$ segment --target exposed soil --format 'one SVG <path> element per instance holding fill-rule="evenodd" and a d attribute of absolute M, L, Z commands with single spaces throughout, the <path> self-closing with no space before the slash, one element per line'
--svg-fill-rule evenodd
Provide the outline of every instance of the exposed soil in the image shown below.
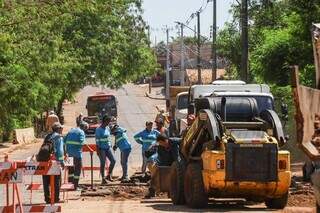
<path fill-rule="evenodd" d="M 88 189 L 84 189 L 81 194 L 82 197 L 104 197 L 109 199 L 120 200 L 124 200 L 128 199 L 133 200 L 139 200 L 143 198 L 146 194 L 148 190 L 148 186 L 129 186 L 116 185 L 112 186 L 99 186 L 92 190 L 90 188 Z"/>
<path fill-rule="evenodd" d="M 315 199 L 313 189 L 310 183 L 308 182 L 304 182 L 302 181 L 302 177 L 298 176 L 293 176 L 290 190 L 288 202 L 287 206 L 291 206 L 310 207 L 314 207 L 316 202 Z"/>

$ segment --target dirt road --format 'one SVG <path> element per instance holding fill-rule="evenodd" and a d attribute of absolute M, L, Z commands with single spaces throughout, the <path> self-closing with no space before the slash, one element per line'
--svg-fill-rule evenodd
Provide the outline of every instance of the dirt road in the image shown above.
<path fill-rule="evenodd" d="M 119 124 L 127 129 L 129 138 L 132 140 L 133 148 L 129 161 L 130 171 L 131 175 L 135 171 L 139 170 L 141 162 L 141 147 L 133 141 L 133 134 L 138 131 L 144 128 L 145 121 L 154 119 L 156 112 L 155 106 L 164 107 L 164 101 L 158 100 L 152 100 L 144 96 L 147 87 L 139 86 L 128 84 L 117 90 L 104 89 L 96 87 L 86 87 L 77 94 L 75 104 L 68 103 L 64 105 L 65 127 L 68 129 L 75 126 L 75 117 L 81 112 L 86 113 L 85 105 L 87 96 L 102 90 L 116 95 L 119 102 L 118 108 L 119 120 Z M 228 204 L 224 203 L 220 204 L 210 204 L 208 209 L 201 210 L 194 210 L 181 206 L 173 206 L 168 199 L 148 200 L 139 199 L 139 198 L 129 200 L 121 197 L 116 198 L 104 197 L 81 197 L 79 192 L 73 192 L 69 194 L 70 202 L 62 204 L 63 212 L 75 212 L 77 213 L 84 212 L 166 212 L 253 212 L 272 211 L 266 209 L 264 204 L 253 205 L 239 204 Z M 38 151 L 40 144 L 32 144 L 10 154 L 10 159 L 25 159 Z M 307 208 L 287 207 L 284 212 L 312 212 L 312 208 Z M 43 195 L 42 191 L 37 191 L 33 196 L 33 203 L 43 203 Z M 121 169 L 119 162 L 119 150 L 116 154 L 117 162 L 114 175 L 120 175 Z M 89 172 L 85 172 L 85 177 L 81 177 L 80 183 L 89 183 Z M 94 177 L 96 185 L 100 183 L 100 178 L 98 172 L 95 172 Z M 31 194 L 23 189 L 24 201 L 27 202 L 30 195 Z M 89 154 L 84 154 L 84 164 L 89 166 Z M 87 143 L 94 143 L 94 137 L 87 138 Z M 93 162 L 97 167 L 99 164 L 96 155 Z M 40 177 L 34 177 L 33 182 L 41 182 Z M 0 192 L 0 202 L 4 201 L 4 196 Z M 26 178 L 25 183 L 31 183 L 31 178 Z M 3 188 L 0 187 L 0 191 L 3 192 Z"/>

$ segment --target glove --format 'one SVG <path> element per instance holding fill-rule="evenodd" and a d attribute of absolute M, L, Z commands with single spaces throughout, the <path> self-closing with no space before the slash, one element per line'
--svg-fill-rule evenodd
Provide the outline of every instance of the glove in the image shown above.
<path fill-rule="evenodd" d="M 115 151 L 117 150 L 117 146 L 114 145 L 113 148 L 114 152 Z"/>

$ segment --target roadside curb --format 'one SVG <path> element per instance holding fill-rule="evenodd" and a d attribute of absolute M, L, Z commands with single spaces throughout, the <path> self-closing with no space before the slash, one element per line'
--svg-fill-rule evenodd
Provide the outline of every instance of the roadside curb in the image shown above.
<path fill-rule="evenodd" d="M 164 98 L 150 96 L 146 91 L 145 96 L 151 99 L 158 100 L 167 100 L 163 97 Z"/>

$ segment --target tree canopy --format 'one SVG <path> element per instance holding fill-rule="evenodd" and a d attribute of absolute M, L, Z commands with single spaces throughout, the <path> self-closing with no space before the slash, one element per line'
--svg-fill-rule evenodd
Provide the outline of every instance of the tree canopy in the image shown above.
<path fill-rule="evenodd" d="M 84 1 L 73 0 L 69 1 L 57 0 L 53 1 L 35 0 L 33 1 L 2 1 L 0 13 L 0 130 L 7 132 L 13 128 L 30 125 L 33 118 L 40 113 L 49 109 L 56 108 L 60 112 L 62 103 L 66 99 L 71 99 L 75 92 L 87 84 L 102 84 L 114 88 L 119 87 L 124 83 L 138 78 L 139 76 L 154 72 L 156 65 L 156 60 L 152 51 L 149 47 L 149 43 L 146 33 L 146 25 L 141 16 L 142 12 L 140 0 Z"/>
<path fill-rule="evenodd" d="M 313 22 L 319 22 L 318 18 L 320 15 L 320 0 L 249 0 L 249 49 L 250 79 L 253 81 L 274 84 L 278 86 L 285 86 L 289 84 L 290 68 L 291 65 L 299 65 L 301 72 L 301 78 L 302 82 L 310 86 L 314 84 L 314 67 L 310 29 Z M 223 29 L 218 35 L 218 46 L 219 50 L 231 63 L 237 72 L 239 72 L 240 57 L 241 51 L 240 43 L 239 10 L 239 5 L 234 5 L 232 11 L 234 19 L 231 23 L 227 23 Z"/>

